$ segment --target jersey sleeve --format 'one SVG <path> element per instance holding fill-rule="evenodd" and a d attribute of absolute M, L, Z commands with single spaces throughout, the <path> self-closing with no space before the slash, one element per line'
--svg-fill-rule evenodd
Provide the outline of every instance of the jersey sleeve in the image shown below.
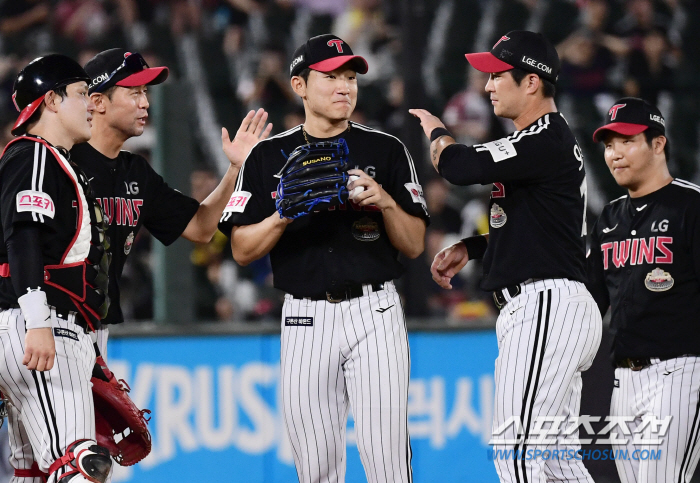
<path fill-rule="evenodd" d="M 19 223 L 37 223 L 49 229 L 56 230 L 57 226 L 55 203 L 59 201 L 58 167 L 52 153 L 41 143 L 28 143 L 15 147 L 11 152 L 5 154 L 10 156 L 3 167 L 0 176 L 0 213 L 2 217 L 3 230 L 6 242 L 13 233 L 13 227 Z"/>
<path fill-rule="evenodd" d="M 192 198 L 169 186 L 162 177 L 151 168 L 148 164 L 144 163 L 147 167 L 146 175 L 149 179 L 147 184 L 150 195 L 149 205 L 142 207 L 144 219 L 144 225 L 153 235 L 157 239 L 166 246 L 171 244 L 180 237 L 199 208 L 199 203 Z"/>
<path fill-rule="evenodd" d="M 412 158 L 404 144 L 397 140 L 392 147 L 391 154 L 392 158 L 389 175 L 390 177 L 389 186 L 384 186 L 385 189 L 407 214 L 424 219 L 428 223 L 429 217 L 422 187 Z"/>
<path fill-rule="evenodd" d="M 441 153 L 438 165 L 438 170 L 441 176 L 454 185 L 490 184 L 496 182 L 527 181 L 541 181 L 551 177 L 553 168 L 551 160 L 558 157 L 562 149 L 561 140 L 556 126 L 540 119 L 536 124 L 526 130 L 516 132 L 507 137 L 486 143 L 469 146 L 458 144 L 447 146 Z"/>
<path fill-rule="evenodd" d="M 693 196 L 691 207 L 687 221 L 686 238 L 687 236 L 686 243 L 690 248 L 696 279 L 700 282 L 700 201 L 699 197 Z"/>
<path fill-rule="evenodd" d="M 607 288 L 600 244 L 597 228 L 599 219 L 593 227 L 590 239 L 590 248 L 587 254 L 587 281 L 586 286 L 596 302 L 601 313 L 601 316 L 604 316 L 610 305 L 609 293 Z"/>
<path fill-rule="evenodd" d="M 270 203 L 272 193 L 265 194 L 265 181 L 262 176 L 261 164 L 263 156 L 262 150 L 259 143 L 251 152 L 239 173 L 235 190 L 222 214 L 219 226 L 221 232 L 229 236 L 233 227 L 238 226 L 257 224 L 272 214 L 274 209 Z"/>

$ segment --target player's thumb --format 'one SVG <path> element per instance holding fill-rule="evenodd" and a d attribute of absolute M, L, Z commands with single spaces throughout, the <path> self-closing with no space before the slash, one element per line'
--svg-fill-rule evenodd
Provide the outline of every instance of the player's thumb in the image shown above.
<path fill-rule="evenodd" d="M 226 144 L 225 143 L 229 141 L 230 141 L 230 139 L 228 131 L 226 127 L 222 127 L 222 143 Z"/>

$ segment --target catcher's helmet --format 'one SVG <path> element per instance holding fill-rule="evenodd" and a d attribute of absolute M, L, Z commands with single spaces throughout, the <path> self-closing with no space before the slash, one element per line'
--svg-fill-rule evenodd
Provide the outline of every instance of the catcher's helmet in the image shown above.
<path fill-rule="evenodd" d="M 90 82 L 90 78 L 84 70 L 77 62 L 66 56 L 58 54 L 51 54 L 32 61 L 19 72 L 13 86 L 13 101 L 20 114 L 11 131 L 14 136 L 23 132 L 22 127 L 42 103 L 45 94 L 51 90 L 80 81 Z"/>

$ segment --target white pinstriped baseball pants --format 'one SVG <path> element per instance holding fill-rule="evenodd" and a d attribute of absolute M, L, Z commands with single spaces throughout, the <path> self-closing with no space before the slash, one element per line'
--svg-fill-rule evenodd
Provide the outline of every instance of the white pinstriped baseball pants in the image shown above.
<path fill-rule="evenodd" d="M 95 360 L 95 354 L 91 337 L 74 323 L 74 315 L 68 315 L 68 320 L 56 316 L 56 310 L 51 308 L 52 327 L 64 329 L 69 336 L 55 336 L 56 356 L 53 369 L 44 372 L 30 371 L 23 365 L 25 330 L 24 319 L 20 309 L 10 309 L 0 312 L 0 347 L 3 356 L 0 360 L 0 390 L 11 400 L 8 410 L 9 429 L 12 448 L 11 461 L 14 468 L 29 469 L 35 460 L 42 471 L 46 472 L 51 464 L 63 455 L 67 446 L 79 439 L 95 439 L 94 409 L 90 379 Z M 18 483 L 39 483 L 41 479 L 13 477 L 12 481 Z M 52 475 L 49 482 L 62 475 L 64 470 L 59 468 L 58 475 Z"/>
<path fill-rule="evenodd" d="M 371 286 L 364 285 L 364 296 L 337 303 L 299 299 L 286 295 L 283 309 L 281 343 L 281 382 L 285 424 L 289 435 L 300 483 L 344 483 L 346 468 L 346 426 L 350 402 L 353 410 L 359 452 L 369 483 L 408 483 L 412 481 L 410 443 L 407 428 L 407 403 L 410 366 L 407 334 L 401 301 L 392 282 L 387 282 L 383 290 L 372 292 Z"/>
<path fill-rule="evenodd" d="M 571 454 L 579 449 L 578 432 L 565 439 L 558 435 L 554 444 L 527 444 L 527 437 L 534 437 L 533 430 L 539 417 L 560 417 L 565 419 L 560 427 L 562 431 L 567 428 L 569 419 L 579 415 L 582 384 L 581 372 L 587 370 L 592 363 L 599 346 L 602 334 L 602 320 L 595 302 L 583 284 L 565 279 L 548 279 L 521 285 L 521 294 L 512 299 L 501 309 L 496 328 L 499 352 L 495 367 L 496 388 L 493 430 L 507 426 L 504 432 L 493 437 L 504 440 L 517 441 L 523 436 L 522 442 L 493 444 L 493 449 L 521 455 L 531 451 L 558 451 L 558 455 Z M 552 482 L 593 482 L 581 460 L 565 458 L 532 458 L 498 457 L 494 460 L 501 482 L 535 483 Z M 514 416 L 523 426 L 508 423 Z"/>
<path fill-rule="evenodd" d="M 12 403 L 7 403 L 8 416 L 7 420 L 10 445 L 10 463 L 12 468 L 17 469 L 27 469 L 31 468 L 35 461 L 31 444 L 19 412 Z M 105 361 L 107 361 L 107 343 L 109 331 L 107 325 L 95 332 L 97 341 L 96 342 Z M 43 483 L 40 478 L 18 477 L 12 477 L 12 483 Z M 110 483 L 114 469 L 114 462 L 106 482 Z"/>
<path fill-rule="evenodd" d="M 623 434 L 619 426 L 614 426 L 613 431 L 619 439 L 626 438 L 630 441 L 625 445 L 613 445 L 613 449 L 627 451 L 628 458 L 617 458 L 615 462 L 622 483 L 652 483 L 656 482 L 683 483 L 690 481 L 700 458 L 700 357 L 681 357 L 664 361 L 654 360 L 652 365 L 639 371 L 623 368 L 615 369 L 616 382 L 611 401 L 611 415 L 634 417 L 634 421 L 626 425 L 633 432 L 643 424 L 643 417 L 652 415 L 661 420 L 670 415 L 670 425 L 664 437 L 651 431 L 651 426 L 646 426 L 642 433 L 644 440 L 661 439 L 661 444 L 635 444 L 630 435 Z M 639 458 L 632 458 L 634 451 L 661 451 L 659 458 L 644 457 L 638 452 Z"/>

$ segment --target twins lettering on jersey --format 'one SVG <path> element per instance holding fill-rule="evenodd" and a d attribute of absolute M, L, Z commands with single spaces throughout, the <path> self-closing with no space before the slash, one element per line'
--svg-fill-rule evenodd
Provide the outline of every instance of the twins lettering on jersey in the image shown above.
<path fill-rule="evenodd" d="M 118 197 L 112 197 L 108 198 L 97 198 L 97 201 L 102 207 L 109 225 L 115 220 L 117 226 L 128 226 L 132 227 L 137 226 L 140 214 L 140 210 L 144 203 L 144 199 L 133 199 Z"/>
<path fill-rule="evenodd" d="M 610 268 L 610 260 L 613 264 L 618 269 L 627 265 L 658 264 L 673 264 L 673 253 L 671 247 L 673 241 L 673 237 L 660 237 L 636 238 L 600 244 L 603 255 L 603 259 L 604 271 Z"/>

